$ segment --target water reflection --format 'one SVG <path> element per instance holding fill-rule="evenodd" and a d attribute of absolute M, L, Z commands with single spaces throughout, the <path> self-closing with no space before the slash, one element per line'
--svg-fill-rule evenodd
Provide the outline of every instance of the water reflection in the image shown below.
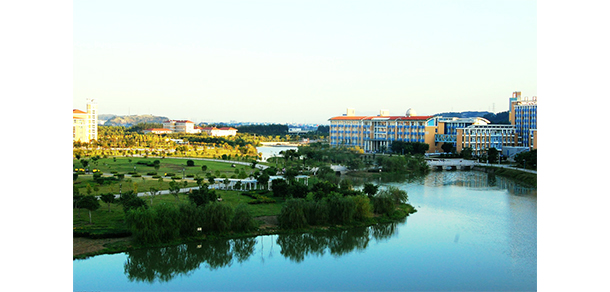
<path fill-rule="evenodd" d="M 200 267 L 202 263 L 205 263 L 207 268 L 212 270 L 230 266 L 234 261 L 241 262 L 245 262 L 254 252 L 256 241 L 255 237 L 237 239 L 209 241 L 158 248 L 151 248 L 132 251 L 126 253 L 127 259 L 124 267 L 125 273 L 130 281 L 136 281 L 153 282 L 156 280 L 163 282 L 167 282 L 179 275 L 187 275 Z"/>
<path fill-rule="evenodd" d="M 517 195 L 536 194 L 536 188 L 530 187 L 510 179 L 492 174 L 476 171 L 460 171 L 446 172 L 432 172 L 421 181 L 423 185 L 435 187 L 454 186 L 465 187 L 469 189 L 478 190 L 507 189 L 510 194 Z"/>
<path fill-rule="evenodd" d="M 127 259 L 124 265 L 124 271 L 130 281 L 153 282 L 157 281 L 167 282 L 180 275 L 189 275 L 201 268 L 203 263 L 207 269 L 212 270 L 230 267 L 234 262 L 241 263 L 248 261 L 255 252 L 257 238 L 252 237 L 236 239 L 208 241 L 158 248 L 151 248 L 126 252 Z M 372 240 L 383 241 L 397 235 L 398 225 L 404 223 L 404 219 L 403 222 L 376 225 L 372 226 L 316 233 L 290 234 L 277 235 L 276 243 L 281 247 L 280 254 L 293 262 L 300 263 L 310 256 L 322 256 L 328 253 L 334 257 L 338 257 L 367 248 Z M 261 252 L 263 242 L 261 239 Z"/>

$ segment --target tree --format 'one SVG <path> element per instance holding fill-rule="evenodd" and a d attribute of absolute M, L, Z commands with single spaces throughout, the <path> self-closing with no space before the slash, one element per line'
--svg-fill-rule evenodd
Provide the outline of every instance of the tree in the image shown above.
<path fill-rule="evenodd" d="M 145 201 L 132 191 L 128 191 L 124 193 L 123 193 L 119 201 L 120 204 L 123 205 L 123 209 L 125 213 L 128 213 L 128 211 L 142 207 L 144 208 L 148 208 Z"/>
<path fill-rule="evenodd" d="M 94 196 L 86 195 L 88 196 L 85 196 L 80 200 L 79 205 L 83 208 L 88 209 L 89 213 L 90 224 L 92 224 L 91 213 L 91 211 L 94 211 L 100 208 L 100 204 L 97 198 Z"/>
<path fill-rule="evenodd" d="M 380 186 L 369 183 L 365 183 L 364 186 L 363 190 L 365 194 L 367 194 L 369 198 L 370 198 L 376 195 Z"/>
<path fill-rule="evenodd" d="M 272 181 L 272 185 L 271 187 L 273 192 L 273 196 L 278 197 L 286 197 L 288 193 L 288 186 L 287 182 L 283 179 L 275 179 Z"/>
<path fill-rule="evenodd" d="M 179 195 L 181 188 L 180 184 L 174 180 L 172 179 L 173 180 L 169 182 L 169 190 L 171 194 L 175 196 L 176 201 L 179 201 Z"/>
<path fill-rule="evenodd" d="M 453 152 L 454 147 L 452 143 L 443 143 L 441 147 L 441 148 L 444 152 L 449 153 Z"/>
<path fill-rule="evenodd" d="M 108 212 L 110 212 L 110 204 L 115 202 L 115 195 L 111 193 L 101 194 L 101 200 L 106 203 L 107 203 L 108 207 Z"/>
<path fill-rule="evenodd" d="M 488 162 L 491 163 L 497 163 L 498 161 L 499 153 L 497 149 L 492 147 L 493 148 L 489 148 L 487 152 Z"/>
<path fill-rule="evenodd" d="M 265 172 L 264 172 L 257 177 L 257 181 L 258 185 L 265 186 L 267 186 L 270 178 L 269 174 L 268 174 Z"/>
<path fill-rule="evenodd" d="M 151 186 L 149 189 L 150 199 L 151 203 L 151 207 L 153 204 L 153 197 L 160 193 L 160 190 L 156 188 Z"/>
<path fill-rule="evenodd" d="M 466 148 L 463 148 L 460 154 L 464 159 L 472 159 L 472 148 L 468 147 L 464 147 Z"/>

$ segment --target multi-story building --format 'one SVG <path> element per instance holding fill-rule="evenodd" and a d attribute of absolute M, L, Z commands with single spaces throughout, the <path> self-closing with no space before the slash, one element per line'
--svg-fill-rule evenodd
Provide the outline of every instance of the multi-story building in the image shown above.
<path fill-rule="evenodd" d="M 163 128 L 166 129 L 170 130 L 174 133 L 195 133 L 198 131 L 195 131 L 193 122 L 188 120 L 168 120 L 163 122 Z"/>
<path fill-rule="evenodd" d="M 219 128 L 213 127 L 205 127 L 207 128 L 202 128 L 200 132 L 205 133 L 211 136 L 235 136 L 237 132 L 237 129 L 230 127 L 223 127 Z"/>
<path fill-rule="evenodd" d="M 87 143 L 93 140 L 98 140 L 98 132 L 97 127 L 98 121 L 97 104 L 94 99 L 87 99 L 86 112 L 78 109 L 73 109 L 73 141 L 78 141 Z"/>
<path fill-rule="evenodd" d="M 467 147 L 472 149 L 472 154 L 478 156 L 487 152 L 488 149 L 495 148 L 501 152 L 504 146 L 515 146 L 517 140 L 517 136 L 514 125 L 507 125 L 493 124 L 489 125 L 473 125 L 463 128 L 457 129 L 457 146 L 456 148 L 458 153 Z"/>
<path fill-rule="evenodd" d="M 537 125 L 537 99 L 536 95 L 531 98 L 521 98 L 521 92 L 514 92 L 510 100 L 510 106 L 509 119 L 511 123 L 515 128 L 518 138 L 517 144 L 520 146 L 527 147 L 534 150 L 537 143 L 536 133 Z"/>
<path fill-rule="evenodd" d="M 416 116 L 415 110 L 409 109 L 405 116 L 390 116 L 388 110 L 381 110 L 379 116 L 355 116 L 355 109 L 348 109 L 346 115 L 334 117 L 330 119 L 330 142 L 331 146 L 357 146 L 361 148 L 366 152 L 374 152 L 383 151 L 389 149 L 393 141 L 414 142 L 420 142 L 434 145 L 434 135 L 436 131 L 436 125 L 433 116 Z"/>
<path fill-rule="evenodd" d="M 491 148 L 495 148 L 499 151 L 506 147 L 537 149 L 537 141 L 536 119 L 537 113 L 537 97 L 521 99 L 521 92 L 513 92 L 510 102 L 510 108 L 509 119 L 512 125 L 500 125 L 492 124 L 486 119 L 478 117 L 472 118 L 452 118 L 429 116 L 417 116 L 413 110 L 409 109 L 405 116 L 390 116 L 388 110 L 381 110 L 378 116 L 356 116 L 354 109 L 347 109 L 346 115 L 330 118 L 330 146 L 357 146 L 368 152 L 375 152 L 389 149 L 393 141 L 416 142 L 428 143 L 429 147 L 428 153 L 444 152 L 441 146 L 445 143 L 452 143 L 459 153 L 466 147 L 472 148 L 474 155 L 481 155 Z"/>
<path fill-rule="evenodd" d="M 437 126 L 435 137 L 435 148 L 442 149 L 441 146 L 445 143 L 449 143 L 453 145 L 454 149 L 458 149 L 457 140 L 458 133 L 458 129 L 462 129 L 468 127 L 472 125 L 486 125 L 490 123 L 488 120 L 480 117 L 467 118 L 447 117 L 435 117 Z"/>

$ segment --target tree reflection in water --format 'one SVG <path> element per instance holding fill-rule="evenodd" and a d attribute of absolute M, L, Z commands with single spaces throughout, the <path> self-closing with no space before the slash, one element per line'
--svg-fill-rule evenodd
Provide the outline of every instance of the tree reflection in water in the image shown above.
<path fill-rule="evenodd" d="M 254 254 L 257 237 L 209 241 L 158 248 L 149 248 L 127 252 L 127 259 L 124 267 L 125 273 L 130 281 L 155 282 L 153 281 L 167 282 L 179 275 L 189 275 L 199 268 L 203 262 L 206 268 L 212 270 L 229 267 L 235 262 L 241 263 L 246 261 Z M 322 256 L 328 253 L 336 257 L 342 256 L 355 251 L 361 251 L 367 248 L 371 239 L 378 241 L 387 240 L 396 234 L 398 223 L 382 224 L 365 227 L 319 233 L 287 234 L 277 235 L 277 243 L 281 249 L 280 254 L 292 261 L 299 263 L 305 260 L 306 256 Z"/>

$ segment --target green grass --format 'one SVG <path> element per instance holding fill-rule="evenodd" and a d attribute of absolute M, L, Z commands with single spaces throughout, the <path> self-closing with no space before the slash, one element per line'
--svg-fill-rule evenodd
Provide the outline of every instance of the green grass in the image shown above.
<path fill-rule="evenodd" d="M 114 203 L 110 205 L 110 213 L 107 203 L 100 201 L 101 207 L 97 210 L 91 212 L 92 220 L 92 224 L 89 224 L 89 215 L 88 210 L 82 209 L 73 209 L 73 230 L 90 232 L 95 231 L 102 231 L 123 230 L 127 229 L 124 223 L 124 213 L 121 205 Z M 275 204 L 262 204 L 252 205 L 247 203 L 255 199 L 242 195 L 237 191 L 223 191 L 217 190 L 216 193 L 220 195 L 223 203 L 228 204 L 235 209 L 240 204 L 246 204 L 248 209 L 254 217 L 279 215 L 284 199 L 282 198 L 274 198 L 279 202 Z M 178 203 L 173 195 L 158 195 L 153 198 L 153 205 L 164 203 L 174 204 L 189 203 L 187 194 L 180 194 Z M 150 197 L 146 196 L 141 198 L 143 198 L 150 207 Z"/>
<path fill-rule="evenodd" d="M 189 167 L 185 165 L 188 159 L 168 158 L 140 158 L 116 157 L 116 161 L 112 158 L 103 158 L 99 159 L 95 162 L 89 159 L 88 170 L 98 169 L 103 173 L 109 173 L 116 172 L 122 174 L 126 174 L 134 171 L 134 165 L 137 173 L 145 177 L 132 178 L 127 177 L 121 182 L 122 186 L 120 190 L 125 191 L 133 190 L 133 182 L 137 183 L 138 192 L 145 192 L 152 186 L 159 188 L 159 184 L 156 179 L 146 177 L 148 172 L 157 172 L 157 174 L 162 176 L 167 173 L 172 173 L 181 178 L 184 170 L 184 176 L 191 175 L 205 178 L 207 172 L 217 177 L 225 176 L 230 178 L 235 174 L 235 170 L 244 170 L 246 174 L 250 174 L 254 171 L 250 166 L 240 165 L 232 167 L 230 163 L 197 160 L 193 159 L 195 166 Z M 80 174 L 74 184 L 78 187 L 81 194 L 86 194 L 86 185 L 88 184 L 92 187 L 96 186 L 100 187 L 98 193 L 119 193 L 119 182 L 115 182 L 105 185 L 99 185 L 93 181 L 93 176 L 90 174 Z M 136 163 L 139 161 L 151 162 L 158 159 L 161 162 L 158 170 L 152 167 Z M 162 191 L 169 189 L 169 178 L 164 178 L 164 182 L 161 186 Z M 79 160 L 73 160 L 73 168 L 84 168 Z M 202 164 L 207 166 L 206 172 L 202 171 Z M 187 186 L 195 186 L 196 182 L 192 181 Z"/>

